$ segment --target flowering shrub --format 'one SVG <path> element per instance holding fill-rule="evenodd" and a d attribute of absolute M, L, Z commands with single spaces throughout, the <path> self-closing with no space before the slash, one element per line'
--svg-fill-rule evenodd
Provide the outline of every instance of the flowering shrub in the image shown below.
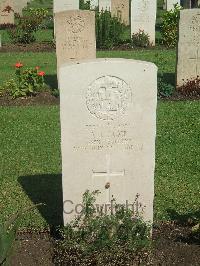
<path fill-rule="evenodd" d="M 28 44 L 34 42 L 36 39 L 34 34 L 40 27 L 43 21 L 46 17 L 48 13 L 48 11 L 44 9 L 29 9 L 27 15 L 22 17 L 19 15 L 17 20 L 16 27 L 13 28 L 8 30 L 8 32 L 13 43 L 19 43 Z"/>
<path fill-rule="evenodd" d="M 144 32 L 143 30 L 139 30 L 139 32 L 137 33 L 132 35 L 132 43 L 133 47 L 146 47 L 150 46 L 150 40 L 149 35 Z"/>
<path fill-rule="evenodd" d="M 15 78 L 11 79 L 4 84 L 0 92 L 4 95 L 5 94 L 11 95 L 13 98 L 29 96 L 34 95 L 38 92 L 45 89 L 45 85 L 44 80 L 45 72 L 43 71 L 39 71 L 39 67 L 38 66 L 34 68 L 27 68 L 23 70 L 23 65 L 20 61 L 15 64 Z"/>
<path fill-rule="evenodd" d="M 107 11 L 102 11 L 100 12 L 96 12 L 96 42 L 97 48 L 102 49 L 110 49 L 119 44 L 121 40 L 121 36 L 123 33 L 125 26 L 118 17 L 112 17 L 111 12 Z"/>
<path fill-rule="evenodd" d="M 178 38 L 178 30 L 179 16 L 180 10 L 183 8 L 176 4 L 174 7 L 174 10 L 171 10 L 164 13 L 163 17 L 163 21 L 161 27 L 162 43 L 168 47 L 172 47 L 176 46 Z"/>

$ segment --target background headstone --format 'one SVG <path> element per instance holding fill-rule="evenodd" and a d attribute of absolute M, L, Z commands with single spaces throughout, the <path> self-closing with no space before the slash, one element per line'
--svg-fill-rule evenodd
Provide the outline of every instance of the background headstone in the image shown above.
<path fill-rule="evenodd" d="M 106 11 L 111 11 L 111 0 L 99 0 L 99 9 L 100 13 L 103 9 L 103 11 L 108 10 Z"/>
<path fill-rule="evenodd" d="M 54 4 L 53 7 L 54 13 L 61 12 L 69 10 L 78 10 L 79 8 L 79 0 L 54 0 Z"/>
<path fill-rule="evenodd" d="M 129 0 L 122 0 L 124 1 L 118 0 L 112 0 L 111 6 L 111 10 L 112 16 L 116 16 L 121 17 L 121 21 L 125 24 L 128 25 L 130 24 L 129 13 L 130 13 L 129 11 L 130 5 Z"/>
<path fill-rule="evenodd" d="M 131 3 L 131 34 L 135 33 L 134 34 L 139 32 L 139 30 L 144 30 L 145 33 L 149 35 L 151 44 L 155 46 L 155 29 L 156 17 L 157 5 L 157 1 L 155 0 L 132 0 Z"/>
<path fill-rule="evenodd" d="M 99 3 L 99 1 L 97 0 L 90 0 L 90 5 L 91 9 L 96 9 L 98 7 Z"/>
<path fill-rule="evenodd" d="M 14 1 L 12 0 L 1 0 L 0 5 L 0 25 L 3 24 L 14 24 Z"/>
<path fill-rule="evenodd" d="M 177 4 L 180 6 L 180 0 L 165 0 L 166 4 L 166 9 L 167 11 L 174 10 L 174 5 Z"/>
<path fill-rule="evenodd" d="M 183 85 L 188 79 L 190 80 L 194 79 L 198 76 L 200 76 L 200 9 L 184 9 L 186 10 L 181 10 L 180 14 L 179 31 L 178 54 L 177 59 L 177 86 Z"/>
<path fill-rule="evenodd" d="M 82 195 L 87 189 L 91 191 L 98 190 L 102 193 L 97 197 L 97 204 L 109 204 L 113 198 L 119 203 L 126 204 L 126 200 L 131 204 L 139 193 L 139 200 L 145 207 L 143 216 L 145 220 L 153 221 L 154 176 L 155 156 L 156 118 L 157 88 L 157 67 L 153 64 L 145 62 L 125 59 L 98 59 L 61 66 L 59 75 L 60 79 L 61 104 L 60 102 L 61 114 L 62 149 L 62 172 L 63 184 L 64 218 L 65 224 L 75 217 L 76 212 L 68 213 L 82 202 Z"/>
<path fill-rule="evenodd" d="M 96 49 L 95 26 L 95 11 L 80 10 L 72 11 L 59 12 L 55 14 L 56 36 L 56 43 L 57 65 L 58 69 L 63 63 L 69 62 L 71 60 L 76 60 L 96 58 Z"/>
<path fill-rule="evenodd" d="M 27 0 L 15 0 L 14 5 L 14 12 L 16 13 L 20 13 L 18 14 L 22 15 L 22 12 L 23 8 L 27 7 L 27 3 L 30 1 Z"/>

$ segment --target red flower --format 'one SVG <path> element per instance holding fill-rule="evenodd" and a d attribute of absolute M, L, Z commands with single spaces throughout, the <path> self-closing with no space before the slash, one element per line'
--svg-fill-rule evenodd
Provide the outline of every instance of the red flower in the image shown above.
<path fill-rule="evenodd" d="M 19 68 L 23 67 L 23 64 L 19 62 L 15 64 L 16 69 L 17 68 Z"/>
<path fill-rule="evenodd" d="M 46 73 L 42 71 L 37 74 L 40 76 L 44 76 L 45 74 Z"/>
<path fill-rule="evenodd" d="M 40 70 L 38 69 L 41 67 L 37 66 L 35 68 L 36 70 Z"/>

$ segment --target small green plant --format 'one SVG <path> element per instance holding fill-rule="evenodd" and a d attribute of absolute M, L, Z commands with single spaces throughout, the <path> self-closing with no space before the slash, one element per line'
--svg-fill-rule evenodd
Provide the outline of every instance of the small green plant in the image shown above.
<path fill-rule="evenodd" d="M 0 265 L 9 265 L 9 258 L 12 252 L 13 247 L 16 237 L 17 231 L 20 225 L 20 221 L 23 216 L 25 212 L 29 211 L 38 206 L 42 205 L 44 204 L 38 204 L 36 205 L 28 208 L 22 211 L 17 213 L 10 217 L 10 218 L 5 224 L 1 225 L 0 226 Z"/>
<path fill-rule="evenodd" d="M 177 3 L 174 7 L 174 10 L 166 11 L 163 15 L 162 19 L 163 21 L 161 27 L 162 43 L 168 47 L 172 47 L 176 46 L 178 38 L 178 27 L 180 10 L 183 8 L 178 5 Z"/>
<path fill-rule="evenodd" d="M 90 10 L 90 0 L 86 1 L 84 0 L 80 0 L 79 3 L 79 8 L 82 10 Z"/>
<path fill-rule="evenodd" d="M 96 191 L 92 192 L 86 191 L 83 196 L 83 201 L 82 205 L 83 207 L 81 215 L 63 229 L 62 234 L 63 240 L 57 243 L 55 263 L 61 263 L 65 262 L 66 265 L 79 265 L 80 260 L 83 265 L 129 265 L 140 252 L 148 250 L 150 245 L 150 226 L 144 222 L 139 216 L 134 216 L 132 211 L 124 206 L 115 204 L 115 210 L 113 213 L 107 214 L 102 211 L 97 211 L 94 204 L 96 200 L 96 196 L 100 192 Z"/>
<path fill-rule="evenodd" d="M 150 39 L 149 35 L 144 32 L 143 30 L 139 30 L 139 32 L 135 34 L 132 35 L 132 46 L 135 47 L 147 47 L 151 45 L 150 43 Z"/>
<path fill-rule="evenodd" d="M 158 77 L 158 97 L 169 97 L 173 95 L 171 94 L 173 94 L 175 90 L 175 86 L 174 86 L 171 84 L 166 82 L 164 79 L 163 75 L 162 75 Z"/>
<path fill-rule="evenodd" d="M 29 9 L 26 15 L 27 16 L 19 16 L 16 20 L 16 26 L 13 28 L 8 29 L 8 32 L 11 39 L 13 43 L 17 43 L 28 44 L 33 42 L 36 40 L 35 36 L 35 32 L 39 29 L 44 19 L 47 17 L 48 11 L 44 9 L 38 8 L 36 9 Z"/>
<path fill-rule="evenodd" d="M 118 17 L 113 17 L 111 16 L 111 12 L 107 11 L 104 11 L 100 12 L 96 12 L 96 32 L 97 44 L 97 48 L 104 49 L 110 49 L 119 44 L 121 40 L 121 36 L 125 27 L 125 26 L 120 20 Z"/>
<path fill-rule="evenodd" d="M 23 69 L 23 64 L 19 62 L 15 64 L 16 71 L 15 69 L 15 78 L 9 80 L 9 81 L 5 82 L 0 91 L 1 96 L 2 95 L 7 94 L 13 97 L 13 98 L 29 96 L 33 95 L 40 91 L 44 90 L 45 88 L 44 78 L 45 72 L 41 71 L 39 71 L 39 67 L 32 68 L 28 68 L 24 70 Z"/>

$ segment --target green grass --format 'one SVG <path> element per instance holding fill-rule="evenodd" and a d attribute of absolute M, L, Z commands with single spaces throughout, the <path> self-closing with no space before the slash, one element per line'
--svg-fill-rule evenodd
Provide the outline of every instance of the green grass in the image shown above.
<path fill-rule="evenodd" d="M 45 71 L 47 76 L 46 79 L 47 83 L 53 88 L 56 88 L 56 57 L 55 53 L 34 53 L 28 52 L 30 53 L 0 53 L 0 62 L 2 62 L 0 65 L 0 86 L 13 75 L 15 70 L 14 65 L 17 61 L 22 62 L 25 66 L 30 67 L 39 66 Z M 160 73 L 164 73 L 166 81 L 173 84 L 175 79 L 175 69 L 176 59 L 175 50 L 167 50 L 155 48 L 153 49 L 143 49 L 132 51 L 103 51 L 97 52 L 97 57 L 105 57 L 116 58 L 114 57 L 133 59 L 149 61 L 155 63 L 158 67 Z"/>
<path fill-rule="evenodd" d="M 0 138 L 1 142 L 0 159 L 0 167 L 1 171 L 0 180 L 0 210 L 1 208 L 0 220 L 4 221 L 10 214 L 22 208 L 38 202 L 44 202 L 48 205 L 25 215 L 22 223 L 22 227 L 35 227 L 43 228 L 53 224 L 58 224 L 61 218 L 62 213 L 61 208 L 61 175 L 60 136 L 59 113 L 59 107 L 44 107 L 24 107 L 0 108 L 0 117 L 1 125 Z M 200 120 L 199 115 L 200 109 L 200 105 L 198 101 L 188 102 L 159 102 L 158 107 L 158 121 L 156 151 L 155 200 L 155 209 L 154 211 L 156 220 L 168 220 L 174 218 L 175 213 L 185 214 L 186 215 L 199 210 L 200 202 L 200 186 L 199 182 L 200 172 L 200 140 L 199 136 Z"/>

